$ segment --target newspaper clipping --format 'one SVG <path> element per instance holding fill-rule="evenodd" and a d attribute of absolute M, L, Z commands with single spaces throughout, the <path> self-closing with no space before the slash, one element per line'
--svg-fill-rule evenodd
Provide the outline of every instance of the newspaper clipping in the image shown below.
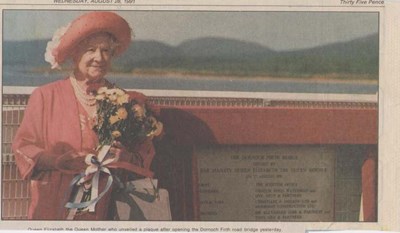
<path fill-rule="evenodd" d="M 2 52 L 1 216 L 0 229 L 39 232 L 195 232 L 282 233 L 342 231 L 400 231 L 399 171 L 400 129 L 397 123 L 400 103 L 399 81 L 400 77 L 400 3 L 393 1 L 374 0 L 244 1 L 71 0 L 9 1 L 1 2 Z"/>

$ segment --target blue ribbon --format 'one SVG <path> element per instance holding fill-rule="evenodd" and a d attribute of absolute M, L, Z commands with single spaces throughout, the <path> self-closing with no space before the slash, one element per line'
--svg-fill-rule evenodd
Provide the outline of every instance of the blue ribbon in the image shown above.
<path fill-rule="evenodd" d="M 109 176 L 104 190 L 98 196 L 98 197 L 92 200 L 84 202 L 77 203 L 71 202 L 67 202 L 65 206 L 66 208 L 71 209 L 78 209 L 85 208 L 89 206 L 98 202 L 108 191 L 110 189 L 113 182 L 113 180 L 112 176 L 107 168 L 101 167 L 100 168 L 98 172 L 102 171 L 105 173 L 109 174 Z M 78 183 L 80 179 L 84 177 L 86 175 L 83 173 L 80 174 L 74 177 L 70 184 L 70 189 L 72 190 L 73 187 Z"/>

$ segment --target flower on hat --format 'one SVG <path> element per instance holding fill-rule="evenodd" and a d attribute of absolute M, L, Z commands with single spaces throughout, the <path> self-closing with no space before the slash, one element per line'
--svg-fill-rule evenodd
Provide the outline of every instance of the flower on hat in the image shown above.
<path fill-rule="evenodd" d="M 58 46 L 60 43 L 61 37 L 65 34 L 69 27 L 70 27 L 71 23 L 69 23 L 69 24 L 56 30 L 52 38 L 52 40 L 47 43 L 46 51 L 44 57 L 45 55 L 45 61 L 49 62 L 51 65 L 51 69 L 61 69 L 60 65 L 58 63 L 55 58 L 53 54 L 53 50 L 58 47 Z"/>
<path fill-rule="evenodd" d="M 114 36 L 118 45 L 115 49 L 114 56 L 119 55 L 128 48 L 132 40 L 132 30 L 128 22 L 116 13 L 103 11 L 93 11 L 80 16 L 66 26 L 59 29 L 55 32 L 52 39 L 47 46 L 45 56 L 45 60 L 51 64 L 52 69 L 61 67 L 59 66 L 70 57 L 73 50 L 79 43 L 89 36 L 99 32 L 104 32 L 109 33 Z"/>

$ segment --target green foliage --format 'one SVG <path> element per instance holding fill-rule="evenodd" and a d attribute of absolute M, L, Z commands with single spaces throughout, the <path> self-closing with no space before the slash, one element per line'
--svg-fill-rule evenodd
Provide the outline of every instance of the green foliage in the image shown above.
<path fill-rule="evenodd" d="M 346 78 L 350 76 L 354 78 L 365 78 L 377 80 L 379 71 L 379 48 L 378 33 L 370 36 L 351 41 L 332 44 L 309 49 L 281 52 L 274 51 L 258 44 L 223 38 L 204 38 L 187 41 L 176 47 L 171 46 L 155 41 L 135 41 L 129 49 L 121 57 L 117 57 L 113 64 L 113 71 L 127 73 L 138 70 L 150 73 L 154 71 L 163 72 L 178 72 L 188 74 L 205 74 L 214 75 L 247 76 L 298 77 L 298 78 L 309 77 L 316 75 L 322 76 L 330 74 L 336 74 L 338 78 Z M 5 41 L 3 48 L 4 65 L 27 67 L 31 70 L 41 70 L 37 67 L 48 67 L 42 59 L 31 59 L 43 56 L 46 41 L 12 42 Z"/>

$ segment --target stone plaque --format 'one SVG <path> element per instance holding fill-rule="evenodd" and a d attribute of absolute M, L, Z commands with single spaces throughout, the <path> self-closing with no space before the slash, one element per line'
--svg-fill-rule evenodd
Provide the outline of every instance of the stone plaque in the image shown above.
<path fill-rule="evenodd" d="M 335 149 L 326 146 L 221 146 L 223 147 L 200 148 L 196 149 L 199 206 L 199 214 L 200 220 L 233 221 L 334 221 L 334 177 Z"/>

